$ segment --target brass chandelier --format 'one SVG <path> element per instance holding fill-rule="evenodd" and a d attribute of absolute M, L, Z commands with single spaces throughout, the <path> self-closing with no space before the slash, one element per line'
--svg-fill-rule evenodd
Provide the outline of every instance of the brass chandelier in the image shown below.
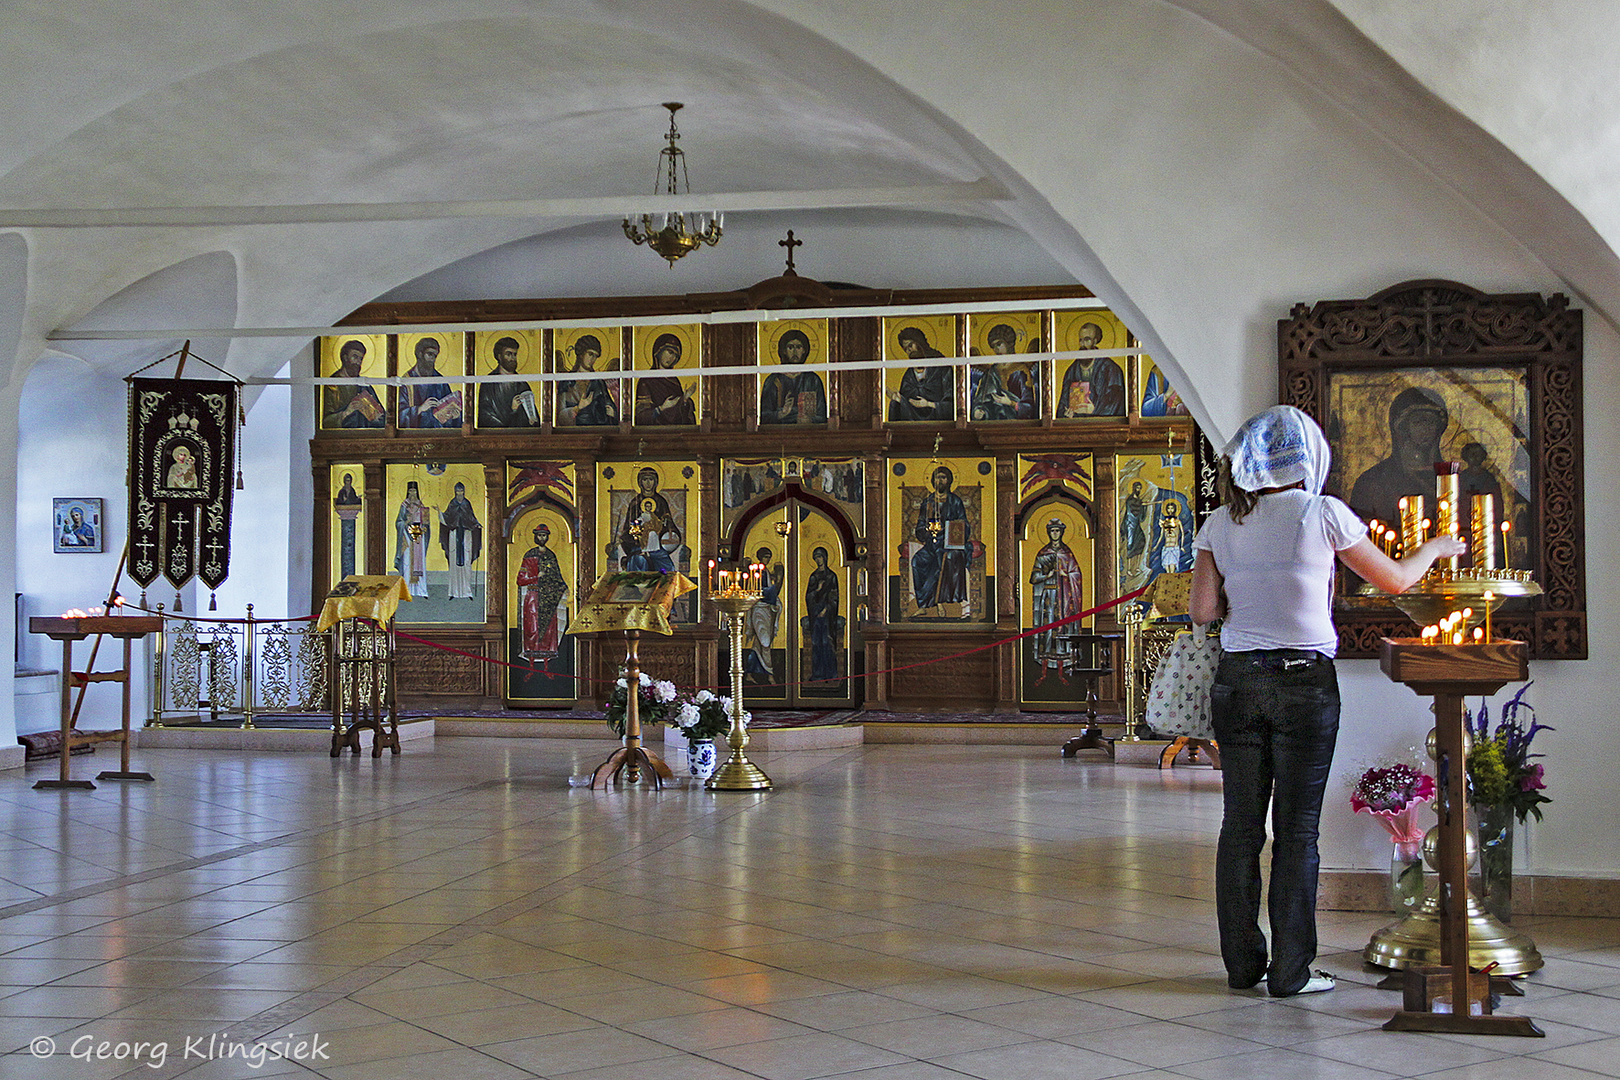
<path fill-rule="evenodd" d="M 677 260 L 704 244 L 714 246 L 722 236 L 724 214 L 678 212 L 640 215 L 639 227 L 630 217 L 623 220 L 624 235 L 637 245 L 646 244 L 667 260 L 672 268 Z M 658 171 L 664 179 L 663 195 L 670 197 L 690 193 L 684 154 L 677 144 L 680 137 L 676 123 L 676 114 L 684 105 L 679 102 L 667 102 L 662 105 L 671 113 L 666 147 L 661 150 Z M 656 177 L 653 194 L 660 194 Z"/>

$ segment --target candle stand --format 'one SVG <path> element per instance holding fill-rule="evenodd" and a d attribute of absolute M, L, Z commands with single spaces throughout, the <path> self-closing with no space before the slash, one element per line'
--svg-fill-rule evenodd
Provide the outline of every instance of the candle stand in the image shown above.
<path fill-rule="evenodd" d="M 747 759 L 743 752 L 749 740 L 744 722 L 743 691 L 743 630 L 747 614 L 760 597 L 760 591 L 734 584 L 710 595 L 722 614 L 730 640 L 731 727 L 728 737 L 731 757 L 713 773 L 704 785 L 710 791 L 751 791 L 770 790 L 773 786 L 771 779 L 761 770 Z"/>
<path fill-rule="evenodd" d="M 1434 645 L 1419 639 L 1383 639 L 1380 666 L 1389 678 L 1434 699 L 1434 738 L 1438 781 L 1436 800 L 1438 845 L 1436 867 L 1439 876 L 1438 907 L 1441 965 L 1449 971 L 1407 968 L 1405 1007 L 1383 1025 L 1385 1030 L 1510 1035 L 1539 1037 L 1544 1034 L 1529 1017 L 1492 1015 L 1490 978 L 1482 972 L 1470 972 L 1470 921 L 1467 905 L 1466 820 L 1467 794 L 1465 734 L 1462 718 L 1464 695 L 1492 695 L 1505 684 L 1528 679 L 1527 646 L 1522 642 L 1505 640 L 1463 645 Z"/>

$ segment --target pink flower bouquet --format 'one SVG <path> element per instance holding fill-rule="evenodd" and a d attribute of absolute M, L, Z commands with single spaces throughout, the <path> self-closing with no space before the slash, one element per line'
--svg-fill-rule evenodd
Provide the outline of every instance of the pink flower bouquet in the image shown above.
<path fill-rule="evenodd" d="M 1349 799 L 1355 812 L 1367 812 L 1380 820 L 1397 844 L 1411 844 L 1422 840 L 1425 830 L 1417 825 L 1414 819 L 1418 810 L 1435 796 L 1436 789 L 1433 777 L 1405 764 L 1397 764 L 1390 766 L 1365 770 Z"/>

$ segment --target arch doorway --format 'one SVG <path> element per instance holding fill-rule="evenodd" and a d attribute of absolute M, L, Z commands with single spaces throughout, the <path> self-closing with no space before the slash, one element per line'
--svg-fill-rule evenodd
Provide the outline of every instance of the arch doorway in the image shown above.
<path fill-rule="evenodd" d="M 843 530 L 827 510 L 791 496 L 739 522 L 739 533 L 732 536 L 731 548 L 740 558 L 765 564 L 764 593 L 747 615 L 743 636 L 744 702 L 747 709 L 840 707 L 853 705 L 858 651 L 853 635 L 851 566 Z M 721 643 L 722 670 L 730 670 L 729 640 Z"/>

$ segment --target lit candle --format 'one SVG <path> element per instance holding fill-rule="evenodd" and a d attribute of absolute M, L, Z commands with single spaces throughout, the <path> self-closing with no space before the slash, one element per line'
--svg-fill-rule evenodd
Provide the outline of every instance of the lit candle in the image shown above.
<path fill-rule="evenodd" d="M 1509 535 L 1511 527 L 1509 521 L 1503 520 L 1499 526 L 1501 534 L 1502 548 L 1502 567 L 1510 567 L 1511 561 L 1509 546 Z"/>
<path fill-rule="evenodd" d="M 712 595 L 715 591 L 716 575 L 716 561 L 710 558 L 707 562 L 707 588 Z"/>
<path fill-rule="evenodd" d="M 1479 644 L 1483 642 L 1484 636 L 1484 632 L 1482 627 L 1475 627 L 1473 631 L 1474 644 Z"/>

